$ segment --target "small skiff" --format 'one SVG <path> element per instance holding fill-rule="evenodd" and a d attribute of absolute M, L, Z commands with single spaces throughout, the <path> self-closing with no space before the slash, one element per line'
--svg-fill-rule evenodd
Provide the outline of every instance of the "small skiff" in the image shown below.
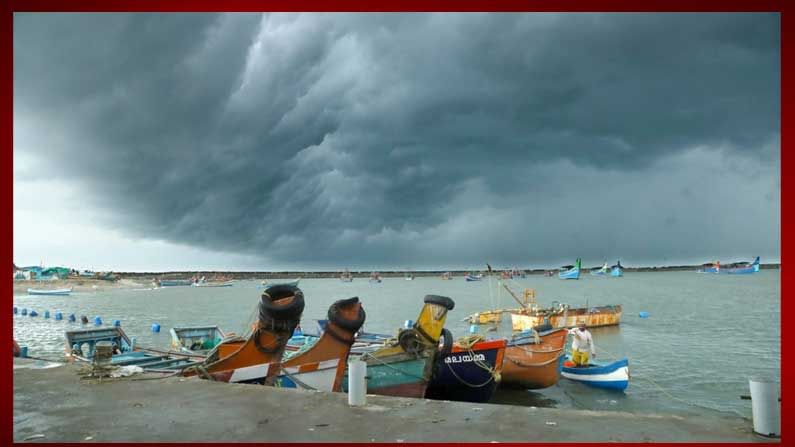
<path fill-rule="evenodd" d="M 44 290 L 46 289 L 35 289 L 27 288 L 27 295 L 52 295 L 63 296 L 70 295 L 73 289 L 72 288 L 54 289 Z"/>
<path fill-rule="evenodd" d="M 576 367 L 568 355 L 563 364 L 561 374 L 564 378 L 581 382 L 592 387 L 617 390 L 624 390 L 628 387 L 630 375 L 629 376 L 628 359 L 624 358 L 611 363 L 591 362 L 587 367 Z"/>

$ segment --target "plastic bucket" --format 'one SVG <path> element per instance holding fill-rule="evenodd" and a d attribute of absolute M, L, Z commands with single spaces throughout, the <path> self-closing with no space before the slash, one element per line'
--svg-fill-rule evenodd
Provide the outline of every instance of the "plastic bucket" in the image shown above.
<path fill-rule="evenodd" d="M 768 437 L 780 437 L 780 405 L 779 398 L 778 383 L 766 378 L 750 378 L 749 383 L 752 404 L 753 426 L 753 431 L 760 435 Z"/>

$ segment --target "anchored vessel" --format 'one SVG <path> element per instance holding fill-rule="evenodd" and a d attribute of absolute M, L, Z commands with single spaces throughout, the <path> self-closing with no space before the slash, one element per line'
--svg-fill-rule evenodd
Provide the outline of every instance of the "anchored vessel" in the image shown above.
<path fill-rule="evenodd" d="M 576 367 L 568 355 L 562 366 L 562 376 L 568 379 L 581 382 L 593 387 L 620 390 L 624 390 L 628 387 L 629 381 L 629 376 L 628 359 L 624 358 L 614 362 L 608 363 L 590 362 L 588 366 L 582 367 Z"/>
<path fill-rule="evenodd" d="M 37 289 L 27 288 L 27 295 L 50 295 L 63 296 L 70 295 L 73 289 L 74 288 L 69 288 L 55 289 Z"/>
<path fill-rule="evenodd" d="M 549 387 L 557 383 L 560 376 L 560 363 L 564 353 L 564 349 L 568 331 L 564 329 L 549 329 L 542 332 L 532 330 L 514 336 L 507 346 L 503 363 L 502 382 L 505 386 L 529 389 L 537 389 Z"/>
<path fill-rule="evenodd" d="M 577 258 L 575 265 L 571 266 L 566 266 L 562 267 L 558 275 L 560 279 L 578 279 L 579 277 L 581 266 L 581 259 Z"/>

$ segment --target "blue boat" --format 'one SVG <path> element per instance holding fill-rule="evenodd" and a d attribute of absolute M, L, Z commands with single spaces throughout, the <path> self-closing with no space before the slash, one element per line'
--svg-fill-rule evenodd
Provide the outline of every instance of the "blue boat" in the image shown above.
<path fill-rule="evenodd" d="M 481 281 L 483 277 L 482 273 L 477 275 L 473 274 L 469 273 L 470 274 L 465 275 L 465 280 L 468 281 Z"/>
<path fill-rule="evenodd" d="M 629 379 L 628 359 L 624 358 L 611 363 L 607 363 L 591 362 L 588 366 L 582 367 L 577 367 L 571 362 L 571 358 L 568 354 L 561 367 L 561 377 L 580 382 L 593 387 L 606 389 L 619 390 L 623 391 L 628 387 Z"/>
<path fill-rule="evenodd" d="M 574 266 L 565 266 L 561 268 L 565 270 L 562 270 L 559 274 L 559 279 L 578 279 L 579 277 L 581 265 L 581 259 L 578 257 Z"/>
<path fill-rule="evenodd" d="M 155 284 L 159 287 L 187 286 L 191 286 L 193 283 L 193 281 L 189 279 L 184 279 L 180 280 L 176 279 L 174 280 L 155 280 Z"/>
<path fill-rule="evenodd" d="M 753 263 L 745 263 L 734 266 L 723 270 L 721 273 L 732 274 L 751 274 L 759 271 L 760 267 L 760 257 L 757 256 Z"/>
<path fill-rule="evenodd" d="M 701 266 L 703 267 L 696 271 L 699 273 L 712 273 L 716 274 L 720 273 L 720 263 L 718 260 L 717 262 L 704 264 Z"/>
<path fill-rule="evenodd" d="M 62 296 L 66 296 L 70 295 L 73 289 L 71 288 L 55 289 L 37 289 L 27 288 L 27 295 L 49 295 Z"/>
<path fill-rule="evenodd" d="M 503 339 L 480 341 L 467 346 L 452 342 L 452 337 L 448 329 L 443 329 L 443 336 L 445 341 L 444 346 L 437 355 L 432 377 L 425 394 L 425 398 L 440 400 L 450 400 L 472 402 L 486 402 L 490 400 L 497 387 L 502 366 L 507 340 Z"/>
<path fill-rule="evenodd" d="M 619 277 L 623 276 L 623 268 L 620 263 L 620 259 L 615 266 L 614 264 L 611 268 L 611 273 L 610 273 L 612 277 Z"/>
<path fill-rule="evenodd" d="M 594 276 L 606 276 L 608 273 L 608 267 L 606 262 L 602 265 L 604 266 L 594 268 L 590 270 L 590 274 Z"/>

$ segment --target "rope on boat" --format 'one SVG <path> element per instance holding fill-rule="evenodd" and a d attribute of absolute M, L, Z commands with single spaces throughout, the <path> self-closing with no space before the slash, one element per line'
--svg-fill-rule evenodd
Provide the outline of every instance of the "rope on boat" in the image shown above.
<path fill-rule="evenodd" d="M 487 363 L 476 359 L 475 351 L 471 348 L 477 343 L 486 339 L 483 336 L 478 334 L 474 334 L 459 338 L 456 342 L 461 348 L 466 349 L 468 353 L 473 360 L 474 365 L 489 373 L 489 378 L 483 383 L 478 385 L 472 384 L 462 378 L 457 374 L 452 366 L 452 364 L 446 363 L 446 365 L 450 371 L 456 378 L 460 382 L 472 388 L 480 388 L 487 385 L 493 381 L 498 382 L 501 380 L 501 376 L 499 372 L 497 372 L 496 365 L 492 367 Z"/>

